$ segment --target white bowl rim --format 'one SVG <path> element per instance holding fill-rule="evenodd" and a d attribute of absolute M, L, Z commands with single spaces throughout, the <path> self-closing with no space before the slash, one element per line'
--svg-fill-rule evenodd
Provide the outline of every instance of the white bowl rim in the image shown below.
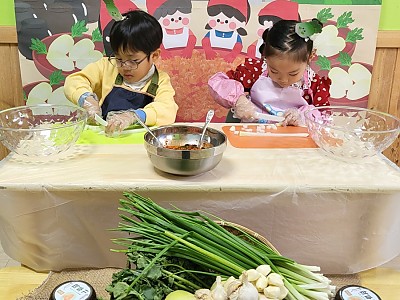
<path fill-rule="evenodd" d="M 76 123 L 77 124 L 84 122 L 85 124 L 88 117 L 88 115 L 87 111 L 83 108 L 78 106 L 69 105 L 65 105 L 51 104 L 44 103 L 42 104 L 28 105 L 13 107 L 6 109 L 0 111 L 0 115 L 1 114 L 12 111 L 17 111 L 17 110 L 33 108 L 41 107 L 45 108 L 46 107 L 58 107 L 62 108 L 62 107 L 75 109 L 85 114 L 85 118 L 75 123 L 69 124 L 60 124 L 58 127 L 57 125 L 51 128 L 31 128 L 27 129 L 23 128 L 10 128 L 4 127 L 0 125 L 0 130 L 7 131 L 19 131 L 23 132 L 28 131 L 42 131 L 53 130 L 62 128 L 66 128 L 76 126 Z"/>
<path fill-rule="evenodd" d="M 349 106 L 339 106 L 324 106 L 314 107 L 307 109 L 304 113 L 305 118 L 309 121 L 316 123 L 320 126 L 344 132 L 360 133 L 360 130 L 349 130 L 342 127 L 328 125 L 314 121 L 314 120 L 308 117 L 308 113 L 312 111 L 318 110 L 329 109 L 348 109 L 356 111 L 362 111 L 369 112 L 373 113 L 377 115 L 382 115 L 394 119 L 399 125 L 397 128 L 389 130 L 361 130 L 362 133 L 374 134 L 389 133 L 394 133 L 398 131 L 400 132 L 400 119 L 397 117 L 388 113 L 370 109 L 366 108 L 357 107 Z"/>

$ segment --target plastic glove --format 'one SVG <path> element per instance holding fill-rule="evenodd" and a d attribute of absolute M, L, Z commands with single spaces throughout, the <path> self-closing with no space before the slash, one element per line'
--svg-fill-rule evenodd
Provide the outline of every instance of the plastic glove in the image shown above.
<path fill-rule="evenodd" d="M 282 121 L 282 126 L 303 126 L 305 125 L 301 112 L 296 108 L 290 108 L 286 110 L 283 116 L 284 118 L 283 123 Z"/>
<path fill-rule="evenodd" d="M 133 112 L 131 111 L 115 111 L 108 113 L 106 120 L 108 124 L 105 128 L 105 134 L 108 136 L 117 136 L 125 129 L 132 124 L 136 122 L 136 118 Z"/>
<path fill-rule="evenodd" d="M 88 115 L 88 124 L 97 124 L 97 122 L 95 120 L 95 116 L 96 114 L 101 115 L 101 109 L 99 105 L 99 102 L 96 95 L 88 95 L 84 101 L 83 106 L 83 108 L 87 111 Z"/>
<path fill-rule="evenodd" d="M 242 122 L 253 122 L 257 120 L 257 112 L 255 104 L 250 101 L 245 95 L 241 95 L 238 99 L 233 109 L 234 117 L 241 119 Z"/>

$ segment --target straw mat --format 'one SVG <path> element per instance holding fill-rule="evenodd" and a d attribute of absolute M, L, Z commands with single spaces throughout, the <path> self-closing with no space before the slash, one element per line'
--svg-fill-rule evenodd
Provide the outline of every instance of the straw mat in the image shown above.
<path fill-rule="evenodd" d="M 94 269 L 72 270 L 66 270 L 59 272 L 50 272 L 48 278 L 37 288 L 25 296 L 19 298 L 16 300 L 48 300 L 51 293 L 56 286 L 64 282 L 74 280 L 80 280 L 85 281 L 92 285 L 96 292 L 98 299 L 110 299 L 109 295 L 105 290 L 105 288 L 111 281 L 112 274 L 118 271 L 120 269 L 110 268 L 106 268 L 102 269 Z M 343 286 L 351 284 L 360 285 L 360 277 L 356 274 L 349 275 L 327 275 L 328 278 L 332 280 L 333 284 L 337 286 L 338 289 Z"/>

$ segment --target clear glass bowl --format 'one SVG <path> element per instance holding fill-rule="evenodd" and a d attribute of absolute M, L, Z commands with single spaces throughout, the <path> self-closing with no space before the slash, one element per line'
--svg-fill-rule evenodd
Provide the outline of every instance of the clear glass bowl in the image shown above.
<path fill-rule="evenodd" d="M 83 109 L 77 106 L 44 104 L 16 107 L 0 111 L 0 142 L 11 151 L 20 155 L 32 157 L 48 156 L 61 153 L 65 151 L 75 144 L 85 126 L 87 119 L 87 112 Z"/>
<path fill-rule="evenodd" d="M 394 116 L 381 112 L 363 108 L 344 106 L 330 106 L 313 108 L 305 112 L 305 120 L 310 135 L 317 145 L 330 156 L 340 160 L 352 162 L 381 153 L 393 143 L 400 133 L 400 120 Z"/>

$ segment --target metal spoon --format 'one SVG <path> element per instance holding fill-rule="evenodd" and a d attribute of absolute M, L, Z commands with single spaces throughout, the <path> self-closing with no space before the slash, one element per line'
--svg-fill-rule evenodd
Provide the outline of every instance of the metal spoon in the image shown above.
<path fill-rule="evenodd" d="M 134 114 L 138 123 L 144 128 L 146 129 L 146 131 L 150 133 L 156 141 L 159 147 L 163 147 L 163 145 L 158 139 L 148 126 L 141 120 L 136 112 L 132 110 L 132 111 Z"/>
<path fill-rule="evenodd" d="M 206 120 L 204 125 L 202 131 L 198 144 L 198 148 L 200 149 L 203 143 L 204 135 L 208 126 L 214 115 L 214 110 L 209 110 L 206 116 Z"/>

